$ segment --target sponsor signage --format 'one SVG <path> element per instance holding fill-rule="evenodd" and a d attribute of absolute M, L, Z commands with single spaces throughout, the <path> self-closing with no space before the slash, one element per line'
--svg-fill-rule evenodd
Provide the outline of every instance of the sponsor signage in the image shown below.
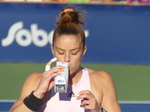
<path fill-rule="evenodd" d="M 87 52 L 82 62 L 88 63 L 92 63 L 129 64 L 150 64 L 150 54 L 149 50 L 150 46 L 149 42 L 150 40 L 150 35 L 149 31 L 150 27 L 150 8 L 141 6 L 135 7 L 130 6 L 129 8 L 125 6 L 101 5 L 75 5 L 76 7 L 81 6 L 88 12 L 91 17 L 87 18 L 87 25 L 83 27 L 85 31 L 86 37 L 86 44 L 88 48 Z M 52 38 L 53 32 L 55 28 L 55 19 L 58 15 L 63 6 L 67 6 L 63 4 L 36 4 L 4 3 L 0 3 L 0 16 L 1 14 L 0 23 L 0 62 L 47 62 L 53 57 L 50 51 L 50 45 L 52 42 Z"/>
<path fill-rule="evenodd" d="M 26 29 L 23 28 L 23 21 L 21 21 L 16 23 L 15 23 L 9 28 L 8 32 L 7 37 L 1 40 L 2 46 L 2 47 L 6 47 L 10 46 L 16 39 L 17 44 L 23 47 L 26 47 L 31 45 L 32 42 L 35 46 L 39 47 L 43 47 L 47 45 L 48 43 L 51 44 L 52 44 L 53 32 L 55 31 L 53 30 L 49 32 L 47 32 L 43 29 L 38 29 L 38 24 L 31 24 L 30 26 L 30 30 Z M 86 29 L 85 32 L 86 37 L 88 37 L 89 33 L 88 29 L 87 31 Z"/>

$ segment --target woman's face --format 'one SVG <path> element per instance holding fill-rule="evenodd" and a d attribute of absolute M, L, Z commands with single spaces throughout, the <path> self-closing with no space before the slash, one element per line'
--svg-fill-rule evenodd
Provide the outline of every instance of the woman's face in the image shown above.
<path fill-rule="evenodd" d="M 54 41 L 54 46 L 52 46 L 52 51 L 53 55 L 57 58 L 57 61 L 61 62 L 65 62 L 69 63 L 70 73 L 71 74 L 73 74 L 80 66 L 82 58 L 83 57 L 85 53 L 87 48 L 85 47 L 83 47 L 83 43 L 82 43 L 80 35 L 61 35 L 60 37 L 56 38 L 55 43 Z"/>

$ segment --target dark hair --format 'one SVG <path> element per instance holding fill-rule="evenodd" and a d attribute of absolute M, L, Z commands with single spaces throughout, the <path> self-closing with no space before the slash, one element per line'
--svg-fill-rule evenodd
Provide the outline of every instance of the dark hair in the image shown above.
<path fill-rule="evenodd" d="M 56 39 L 57 38 L 62 35 L 64 34 L 67 35 L 73 34 L 74 35 L 80 35 L 81 37 L 81 41 L 82 39 L 83 46 L 85 46 L 85 34 L 83 28 L 79 25 L 82 24 L 80 25 L 85 25 L 85 21 L 83 16 L 82 14 L 87 12 L 83 11 L 77 11 L 72 7 L 68 6 L 64 8 L 60 11 L 60 18 L 57 18 L 56 25 L 57 26 L 55 30 L 54 29 L 53 42 L 53 46 Z"/>

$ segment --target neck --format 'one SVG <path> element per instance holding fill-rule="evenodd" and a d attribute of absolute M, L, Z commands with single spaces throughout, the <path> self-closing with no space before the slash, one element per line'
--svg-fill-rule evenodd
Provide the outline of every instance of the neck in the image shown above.
<path fill-rule="evenodd" d="M 82 75 L 82 67 L 79 67 L 74 73 L 69 75 L 69 84 L 76 84 L 80 79 Z"/>

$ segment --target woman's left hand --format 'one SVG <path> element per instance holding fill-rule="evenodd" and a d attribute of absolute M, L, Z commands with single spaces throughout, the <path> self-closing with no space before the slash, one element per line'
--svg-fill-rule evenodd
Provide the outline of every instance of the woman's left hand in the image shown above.
<path fill-rule="evenodd" d="M 77 100 L 81 99 L 82 103 L 81 101 L 81 107 L 85 108 L 83 109 L 88 109 L 92 112 L 101 112 L 101 110 L 98 103 L 97 102 L 97 101 L 94 95 L 88 90 L 84 90 L 80 92 L 79 93 L 79 97 L 78 95 Z"/>

